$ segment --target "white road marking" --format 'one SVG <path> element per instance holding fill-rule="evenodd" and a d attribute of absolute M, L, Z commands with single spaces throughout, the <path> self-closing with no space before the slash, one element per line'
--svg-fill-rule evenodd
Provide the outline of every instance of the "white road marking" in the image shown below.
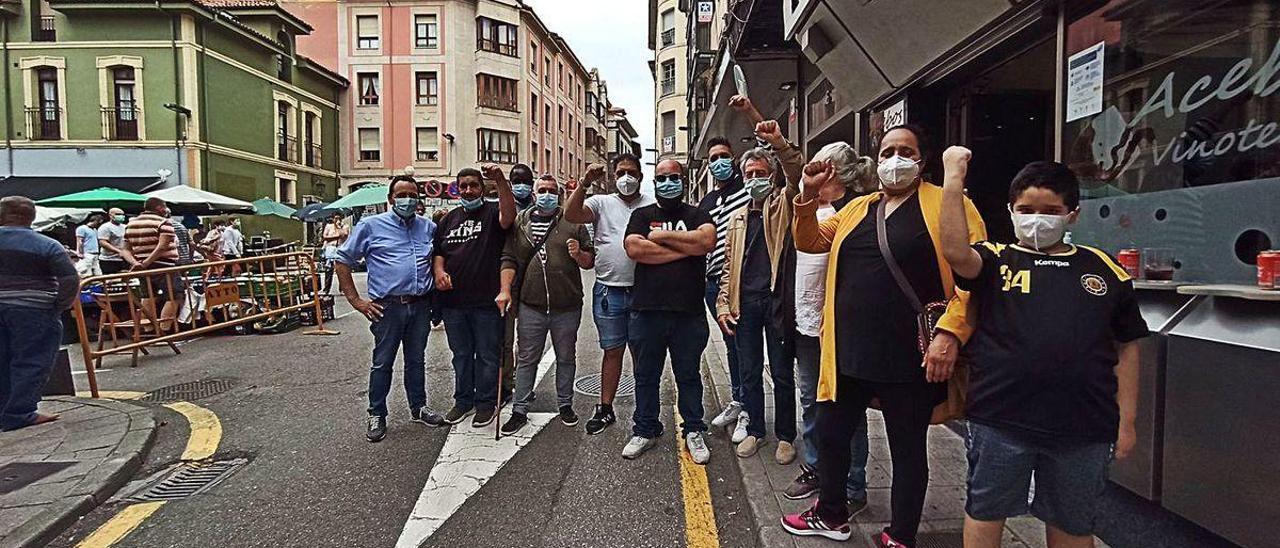
<path fill-rule="evenodd" d="M 478 429 L 473 428 L 468 420 L 452 427 L 438 458 L 396 544 L 396 548 L 418 548 L 440 528 L 470 497 L 476 493 L 539 432 L 556 417 L 556 413 L 529 413 L 529 423 L 515 435 L 503 436 L 501 440 L 494 440 L 494 425 Z M 539 384 L 555 361 L 554 352 L 548 349 L 539 363 L 535 386 Z"/>

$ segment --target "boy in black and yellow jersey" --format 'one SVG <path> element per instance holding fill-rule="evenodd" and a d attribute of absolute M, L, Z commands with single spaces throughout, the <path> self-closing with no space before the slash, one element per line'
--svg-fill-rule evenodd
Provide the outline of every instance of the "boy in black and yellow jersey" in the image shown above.
<path fill-rule="evenodd" d="M 962 197 L 970 151 L 953 146 L 944 153 L 945 181 L 941 220 L 942 248 L 960 287 L 971 291 L 971 304 L 977 308 L 978 327 L 965 349 L 972 360 L 966 413 L 970 421 L 967 443 L 969 467 L 965 531 L 965 548 L 999 547 L 1005 518 L 1026 513 L 1030 482 L 1034 474 L 1036 489 L 1030 512 L 1045 522 L 1049 548 L 1093 546 L 1094 509 L 1105 484 L 1110 458 L 1124 458 L 1134 446 L 1138 353 L 1136 341 L 1149 333 L 1137 305 L 1130 277 L 1102 250 L 1063 243 L 1064 230 L 1076 219 L 1080 183 L 1066 166 L 1053 162 L 1035 162 L 1022 169 L 1010 186 L 1010 210 L 1018 243 L 1009 245 L 984 242 L 969 246 Z"/>

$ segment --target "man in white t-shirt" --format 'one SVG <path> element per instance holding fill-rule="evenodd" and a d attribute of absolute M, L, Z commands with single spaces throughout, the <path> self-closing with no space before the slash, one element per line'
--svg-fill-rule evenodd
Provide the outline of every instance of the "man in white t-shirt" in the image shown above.
<path fill-rule="evenodd" d="M 574 190 L 564 208 L 564 219 L 570 223 L 591 224 L 594 230 L 596 281 L 592 292 L 593 318 L 599 333 L 600 346 L 603 350 L 601 399 L 586 424 L 587 434 L 595 435 L 617 421 L 612 406 L 621 375 L 623 356 L 629 339 L 628 328 L 635 263 L 626 253 L 623 243 L 632 211 L 655 203 L 654 197 L 639 191 L 643 176 L 639 159 L 633 155 L 623 153 L 614 160 L 615 192 L 586 197 L 586 192 L 593 184 L 603 182 L 606 167 L 598 164 L 590 164 L 581 184 Z"/>

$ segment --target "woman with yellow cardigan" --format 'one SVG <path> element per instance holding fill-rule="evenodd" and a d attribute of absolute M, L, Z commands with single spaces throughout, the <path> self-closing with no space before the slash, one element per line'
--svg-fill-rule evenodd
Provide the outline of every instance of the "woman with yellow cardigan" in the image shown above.
<path fill-rule="evenodd" d="M 814 162 L 805 167 L 803 192 L 796 198 L 793 231 L 796 249 L 811 253 L 830 252 L 821 334 L 821 362 L 817 410 L 820 492 L 814 508 L 782 518 L 783 527 L 793 534 L 845 540 L 851 536 L 850 516 L 845 504 L 845 476 L 850 462 L 850 441 L 859 417 L 875 398 L 883 414 L 892 459 L 891 522 L 878 539 L 884 547 L 914 547 L 928 483 L 927 432 L 934 407 L 946 399 L 946 386 L 962 344 L 972 331 L 965 317 L 967 294 L 955 289 L 950 268 L 942 255 L 938 230 L 943 190 L 921 180 L 919 173 L 926 149 L 922 130 L 909 125 L 892 128 L 882 137 L 877 158 L 881 192 L 857 198 L 827 220 L 817 221 L 817 191 L 833 175 L 831 166 Z M 966 199 L 971 243 L 985 239 L 985 228 L 974 206 Z M 943 314 L 931 330 L 920 328 L 921 309 Z"/>

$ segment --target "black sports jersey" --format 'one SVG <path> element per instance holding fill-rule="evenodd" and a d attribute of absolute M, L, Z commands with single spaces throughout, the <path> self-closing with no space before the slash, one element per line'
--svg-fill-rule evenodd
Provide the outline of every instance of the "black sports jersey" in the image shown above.
<path fill-rule="evenodd" d="M 981 272 L 973 281 L 956 276 L 957 285 L 972 292 L 972 302 L 977 308 L 978 327 L 965 349 L 972 360 L 966 415 L 975 422 L 1006 428 L 1044 439 L 1071 442 L 1113 442 L 1117 436 L 1119 416 L 1116 394 L 1117 343 L 1131 342 L 1148 335 L 1148 327 L 1141 316 L 1130 277 L 1104 251 L 1077 245 L 1062 255 L 1046 255 L 1017 246 L 981 242 L 973 246 L 984 260 Z"/>

